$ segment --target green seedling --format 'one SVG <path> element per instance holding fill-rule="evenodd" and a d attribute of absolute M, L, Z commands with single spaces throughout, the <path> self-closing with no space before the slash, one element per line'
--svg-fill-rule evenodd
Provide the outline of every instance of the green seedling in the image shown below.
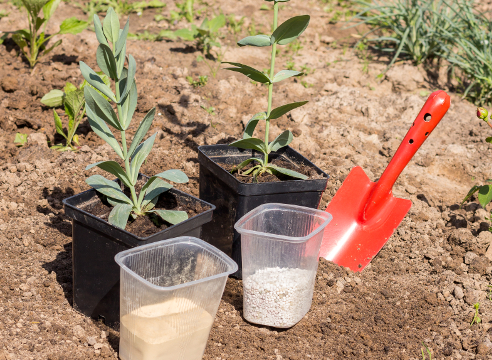
<path fill-rule="evenodd" d="M 75 134 L 79 125 L 85 114 L 85 108 L 84 87 L 88 85 L 87 81 L 85 81 L 78 87 L 69 82 L 67 82 L 63 90 L 54 89 L 41 98 L 41 103 L 51 108 L 64 107 L 65 114 L 68 119 L 67 128 L 67 133 L 64 132 L 62 121 L 55 109 L 53 109 L 55 128 L 57 133 L 67 140 L 65 145 L 59 144 L 51 146 L 51 149 L 62 151 L 75 151 L 79 148 L 73 145 L 73 143 L 79 147 L 79 142 L 78 135 Z M 101 72 L 97 73 L 100 75 L 106 85 L 109 86 L 110 82 L 109 78 Z"/>
<path fill-rule="evenodd" d="M 291 77 L 302 75 L 302 72 L 291 70 L 282 70 L 275 75 L 275 61 L 277 46 L 288 45 L 298 38 L 308 26 L 310 19 L 310 15 L 297 16 L 287 20 L 278 27 L 278 20 L 279 2 L 286 2 L 290 0 L 273 0 L 274 4 L 273 29 L 273 35 L 261 35 L 249 36 L 239 41 L 238 46 L 271 47 L 270 73 L 267 74 L 244 64 L 233 62 L 223 62 L 233 66 L 225 69 L 246 75 L 250 79 L 268 86 L 268 106 L 267 111 L 256 113 L 247 124 L 242 139 L 229 144 L 238 148 L 255 150 L 263 154 L 263 158 L 252 157 L 234 167 L 233 172 L 240 171 L 252 162 L 257 164 L 245 171 L 243 175 L 252 175 L 255 180 L 264 173 L 273 174 L 281 174 L 300 179 L 307 179 L 307 176 L 291 170 L 279 167 L 269 163 L 269 154 L 290 144 L 293 139 L 293 133 L 287 129 L 270 143 L 269 138 L 270 121 L 278 118 L 296 108 L 305 105 L 307 101 L 291 103 L 272 109 L 273 90 L 274 84 Z M 260 121 L 265 121 L 265 139 L 254 138 L 253 135 L 256 127 Z"/>
<path fill-rule="evenodd" d="M 445 56 L 450 52 L 452 42 L 445 33 L 450 32 L 455 36 L 461 38 L 461 34 L 450 24 L 456 24 L 457 28 L 463 29 L 463 22 L 458 17 L 455 10 L 460 2 L 455 2 L 451 5 L 445 0 L 373 0 L 369 2 L 365 0 L 355 0 L 356 4 L 360 5 L 361 9 L 359 13 L 354 16 L 353 20 L 359 21 L 355 25 L 366 24 L 373 28 L 361 38 L 366 39 L 371 34 L 380 32 L 381 36 L 367 40 L 374 43 L 376 48 L 381 51 L 393 53 L 394 55 L 387 69 L 391 67 L 399 57 L 412 60 L 415 65 L 437 58 Z"/>
<path fill-rule="evenodd" d="M 14 140 L 14 144 L 16 144 L 16 146 L 21 147 L 27 143 L 27 139 L 28 135 L 26 134 L 20 133 L 16 133 Z"/>
<path fill-rule="evenodd" d="M 305 82 L 307 81 L 302 80 L 301 83 L 301 85 L 305 88 L 310 88 L 314 86 L 315 85 Z"/>
<path fill-rule="evenodd" d="M 492 301 L 492 285 L 488 285 L 488 297 L 489 301 Z"/>
<path fill-rule="evenodd" d="M 79 20 L 74 17 L 65 20 L 61 23 L 59 31 L 53 34 L 49 35 L 45 33 L 46 27 L 48 22 L 56 10 L 61 0 L 22 0 L 22 3 L 27 12 L 29 28 L 15 31 L 10 33 L 14 41 L 19 47 L 21 52 L 29 62 L 31 68 L 33 68 L 41 58 L 49 54 L 49 53 L 63 42 L 59 40 L 49 47 L 48 46 L 49 41 L 56 35 L 63 34 L 77 34 L 81 32 L 88 26 L 87 22 Z M 43 14 L 41 17 L 41 11 Z"/>
<path fill-rule="evenodd" d="M 479 316 L 479 309 L 480 305 L 479 303 L 475 303 L 474 306 L 475 311 L 474 316 L 470 325 L 471 327 L 474 324 L 479 324 L 481 322 L 481 318 Z"/>
<path fill-rule="evenodd" d="M 80 61 L 80 69 L 84 78 L 91 86 L 84 86 L 84 93 L 88 121 L 93 131 L 111 147 L 124 165 L 122 167 L 119 162 L 107 160 L 89 165 L 86 170 L 97 167 L 117 177 L 131 194 L 129 198 L 117 183 L 99 175 L 93 175 L 86 180 L 87 184 L 106 197 L 108 201 L 113 207 L 108 219 L 109 223 L 124 229 L 130 217 L 134 219 L 139 216 L 156 215 L 173 225 L 188 219 L 188 214 L 183 211 L 177 211 L 154 209 L 160 195 L 174 187 L 163 179 L 179 183 L 188 183 L 188 178 L 181 170 L 168 170 L 151 177 L 143 186 L 138 195 L 136 189 L 140 169 L 152 149 L 157 133 L 143 141 L 152 124 L 157 109 L 151 109 L 145 116 L 138 127 L 129 147 L 127 141 L 127 131 L 131 124 L 132 118 L 137 106 L 137 89 L 135 78 L 137 66 L 133 55 L 128 55 L 128 68 L 125 65 L 129 19 L 121 30 L 118 16 L 110 7 L 102 24 L 98 16 L 94 14 L 94 27 L 99 45 L 96 55 L 97 64 L 104 74 L 112 80 L 114 87 L 107 86 L 101 77 L 84 62 Z M 121 144 L 114 136 L 108 125 L 121 133 Z M 94 89 L 98 90 L 108 98 L 110 102 Z M 111 103 L 116 106 L 116 113 Z"/>
<path fill-rule="evenodd" d="M 194 18 L 194 0 L 185 0 L 181 3 L 176 3 L 176 7 L 178 8 L 178 11 L 171 11 L 170 13 L 170 17 L 169 21 L 172 22 L 178 22 L 183 18 L 185 18 L 188 22 L 192 22 Z"/>
<path fill-rule="evenodd" d="M 164 2 L 157 0 L 145 1 L 140 1 L 132 2 L 129 0 L 91 0 L 85 4 L 77 3 L 74 4 L 87 14 L 89 19 L 93 18 L 95 14 L 103 12 L 107 12 L 111 6 L 119 16 L 125 16 L 131 13 L 141 13 L 144 9 L 151 8 L 162 8 L 166 6 Z"/>
<path fill-rule="evenodd" d="M 245 16 L 241 17 L 241 19 L 237 20 L 236 19 L 234 15 L 231 15 L 227 17 L 227 24 L 231 31 L 234 35 L 238 35 L 242 30 L 242 26 L 244 25 Z"/>
<path fill-rule="evenodd" d="M 429 358 L 428 360 L 432 360 L 432 354 L 430 350 L 423 341 L 422 344 L 424 347 L 426 351 L 429 356 Z M 427 360 L 427 357 L 426 356 L 424 352 L 424 349 L 421 349 L 422 359 L 423 360 Z"/>
<path fill-rule="evenodd" d="M 219 30 L 226 25 L 225 15 L 221 14 L 210 20 L 206 17 L 200 26 L 192 25 L 191 29 L 181 29 L 167 33 L 165 37 L 173 39 L 177 37 L 181 38 L 186 41 L 195 41 L 197 49 L 201 50 L 204 56 L 198 60 L 200 61 L 204 61 L 210 70 L 213 77 L 215 77 L 225 53 L 222 49 L 220 42 L 218 40 L 219 34 Z M 214 65 L 216 59 L 219 65 Z"/>
<path fill-rule="evenodd" d="M 248 32 L 249 36 L 255 36 L 259 33 L 258 32 L 256 28 L 256 24 L 254 19 L 252 19 L 250 24 L 248 28 Z"/>
<path fill-rule="evenodd" d="M 215 115 L 215 108 L 213 107 L 207 107 L 203 105 L 201 105 L 201 108 L 205 110 L 209 115 Z"/>
<path fill-rule="evenodd" d="M 4 17 L 6 17 L 10 14 L 9 13 L 3 10 L 1 10 L 0 13 L 0 19 Z"/>
<path fill-rule="evenodd" d="M 304 48 L 298 38 L 296 40 L 288 44 L 288 51 L 291 52 L 292 52 L 292 56 L 295 56 Z"/>
<path fill-rule="evenodd" d="M 208 80 L 208 76 L 199 76 L 198 80 L 194 80 L 191 76 L 187 76 L 186 78 L 190 85 L 196 88 L 199 87 L 205 86 L 207 84 Z"/>

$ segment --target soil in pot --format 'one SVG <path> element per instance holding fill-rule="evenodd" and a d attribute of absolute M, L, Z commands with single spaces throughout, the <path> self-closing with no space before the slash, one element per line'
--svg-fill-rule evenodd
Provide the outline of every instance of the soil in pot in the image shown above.
<path fill-rule="evenodd" d="M 275 158 L 268 163 L 301 173 L 302 174 L 308 176 L 308 179 L 322 179 L 324 175 L 320 175 L 313 167 L 300 163 L 291 162 L 283 158 Z M 257 182 L 260 183 L 284 181 L 295 180 L 291 177 L 279 173 L 274 175 L 265 173 L 257 178 Z M 255 182 L 251 174 L 245 175 L 243 173 L 255 166 L 258 162 L 252 162 L 238 172 L 238 170 L 231 174 L 238 180 L 244 183 L 251 183 Z M 218 163 L 222 168 L 229 172 L 231 172 L 233 168 L 239 164 Z"/>
<path fill-rule="evenodd" d="M 144 216 L 140 216 L 133 220 L 128 222 L 125 230 L 139 237 L 147 237 L 164 230 L 174 225 L 163 220 L 154 214 Z M 188 214 L 189 219 L 210 209 L 199 203 L 191 203 L 182 198 L 177 197 L 176 195 L 168 192 L 161 194 L 155 208 L 156 209 L 184 211 Z M 110 213 L 113 208 L 107 201 L 104 195 L 97 193 L 98 197 L 78 207 L 98 217 L 107 221 Z M 136 185 L 136 191 L 138 195 L 145 182 L 144 180 L 139 180 Z M 130 197 L 130 189 L 121 187 L 125 194 Z"/>

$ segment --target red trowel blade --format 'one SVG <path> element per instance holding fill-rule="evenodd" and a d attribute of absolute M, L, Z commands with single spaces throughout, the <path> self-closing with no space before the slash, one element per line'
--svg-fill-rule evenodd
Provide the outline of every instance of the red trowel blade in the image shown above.
<path fill-rule="evenodd" d="M 371 182 L 361 167 L 354 167 L 328 206 L 326 211 L 333 215 L 333 219 L 325 229 L 324 236 L 319 256 L 334 262 L 339 265 L 347 267 L 354 271 L 361 271 L 381 249 L 391 236 L 411 207 L 411 201 L 392 197 L 387 201 L 385 212 L 378 222 L 365 222 L 360 215 L 363 211 L 370 193 L 376 183 Z"/>

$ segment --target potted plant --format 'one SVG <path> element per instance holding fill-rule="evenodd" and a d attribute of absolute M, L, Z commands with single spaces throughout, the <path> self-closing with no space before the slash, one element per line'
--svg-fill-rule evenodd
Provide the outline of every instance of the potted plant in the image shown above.
<path fill-rule="evenodd" d="M 109 77 L 114 84 L 115 93 L 97 73 L 81 61 L 80 68 L 83 76 L 90 86 L 84 86 L 84 93 L 87 117 L 92 130 L 111 146 L 121 161 L 108 160 L 88 165 L 86 171 L 97 166 L 116 177 L 118 181 L 112 181 L 100 175 L 92 175 L 85 181 L 94 188 L 64 200 L 66 215 L 73 219 L 73 307 L 90 317 L 102 319 L 110 326 L 117 326 L 119 321 L 119 282 L 120 270 L 113 258 L 118 252 L 157 241 L 184 235 L 200 237 L 201 226 L 211 220 L 214 206 L 204 201 L 175 189 L 165 180 L 184 184 L 189 178 L 180 170 L 168 170 L 151 177 L 140 174 L 139 170 L 152 148 L 156 133 L 143 141 L 152 123 L 155 113 L 155 108 L 148 112 L 138 127 L 131 144 L 127 144 L 127 132 L 137 105 L 137 89 L 135 80 L 136 62 L 132 55 L 128 56 L 128 67 L 125 67 L 126 45 L 129 21 L 121 31 L 116 13 L 110 7 L 102 25 L 98 17 L 94 15 L 94 24 L 97 38 L 100 44 L 97 51 L 97 63 L 103 73 Z M 108 125 L 121 132 L 121 143 L 116 139 Z M 110 102 L 115 104 L 116 112 Z"/>
<path fill-rule="evenodd" d="M 243 138 L 228 145 L 214 145 L 200 146 L 198 158 L 200 165 L 200 198 L 217 206 L 214 218 L 203 230 L 203 239 L 214 245 L 231 256 L 239 265 L 239 271 L 234 275 L 241 278 L 241 254 L 240 237 L 233 227 L 236 221 L 251 210 L 262 204 L 275 202 L 317 208 L 327 184 L 328 176 L 321 170 L 300 154 L 288 146 L 294 140 L 291 131 L 286 130 L 270 142 L 269 135 L 270 121 L 278 118 L 296 108 L 305 105 L 307 101 L 296 102 L 272 109 L 273 91 L 274 84 L 291 77 L 303 74 L 293 70 L 282 70 L 275 75 L 275 59 L 278 46 L 288 44 L 298 38 L 306 29 L 310 20 L 310 15 L 296 16 L 277 26 L 279 3 L 290 0 L 265 0 L 273 3 L 273 35 L 263 35 L 249 36 L 239 41 L 238 46 L 271 47 L 271 64 L 269 74 L 264 73 L 249 66 L 233 62 L 225 62 L 231 65 L 227 70 L 242 73 L 252 80 L 268 86 L 268 110 L 255 114 L 245 127 Z M 265 140 L 252 137 L 258 124 L 265 121 Z"/>

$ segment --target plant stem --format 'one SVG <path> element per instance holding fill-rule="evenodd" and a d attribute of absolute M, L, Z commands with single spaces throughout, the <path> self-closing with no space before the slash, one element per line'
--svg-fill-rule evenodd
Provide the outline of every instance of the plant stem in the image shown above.
<path fill-rule="evenodd" d="M 276 48 L 276 42 L 272 46 L 272 50 L 270 72 L 270 79 L 273 79 L 274 75 L 275 64 Z M 272 109 L 273 85 L 273 83 L 270 83 L 268 89 L 268 103 L 267 118 L 269 117 Z M 278 13 L 279 5 L 275 0 L 274 5 L 274 16 L 273 31 L 277 30 L 278 18 Z M 267 119 L 265 129 L 265 144 L 268 149 L 269 143 L 269 130 L 270 120 Z M 268 162 L 268 153 L 265 153 L 265 157 L 264 164 L 266 165 Z"/>

